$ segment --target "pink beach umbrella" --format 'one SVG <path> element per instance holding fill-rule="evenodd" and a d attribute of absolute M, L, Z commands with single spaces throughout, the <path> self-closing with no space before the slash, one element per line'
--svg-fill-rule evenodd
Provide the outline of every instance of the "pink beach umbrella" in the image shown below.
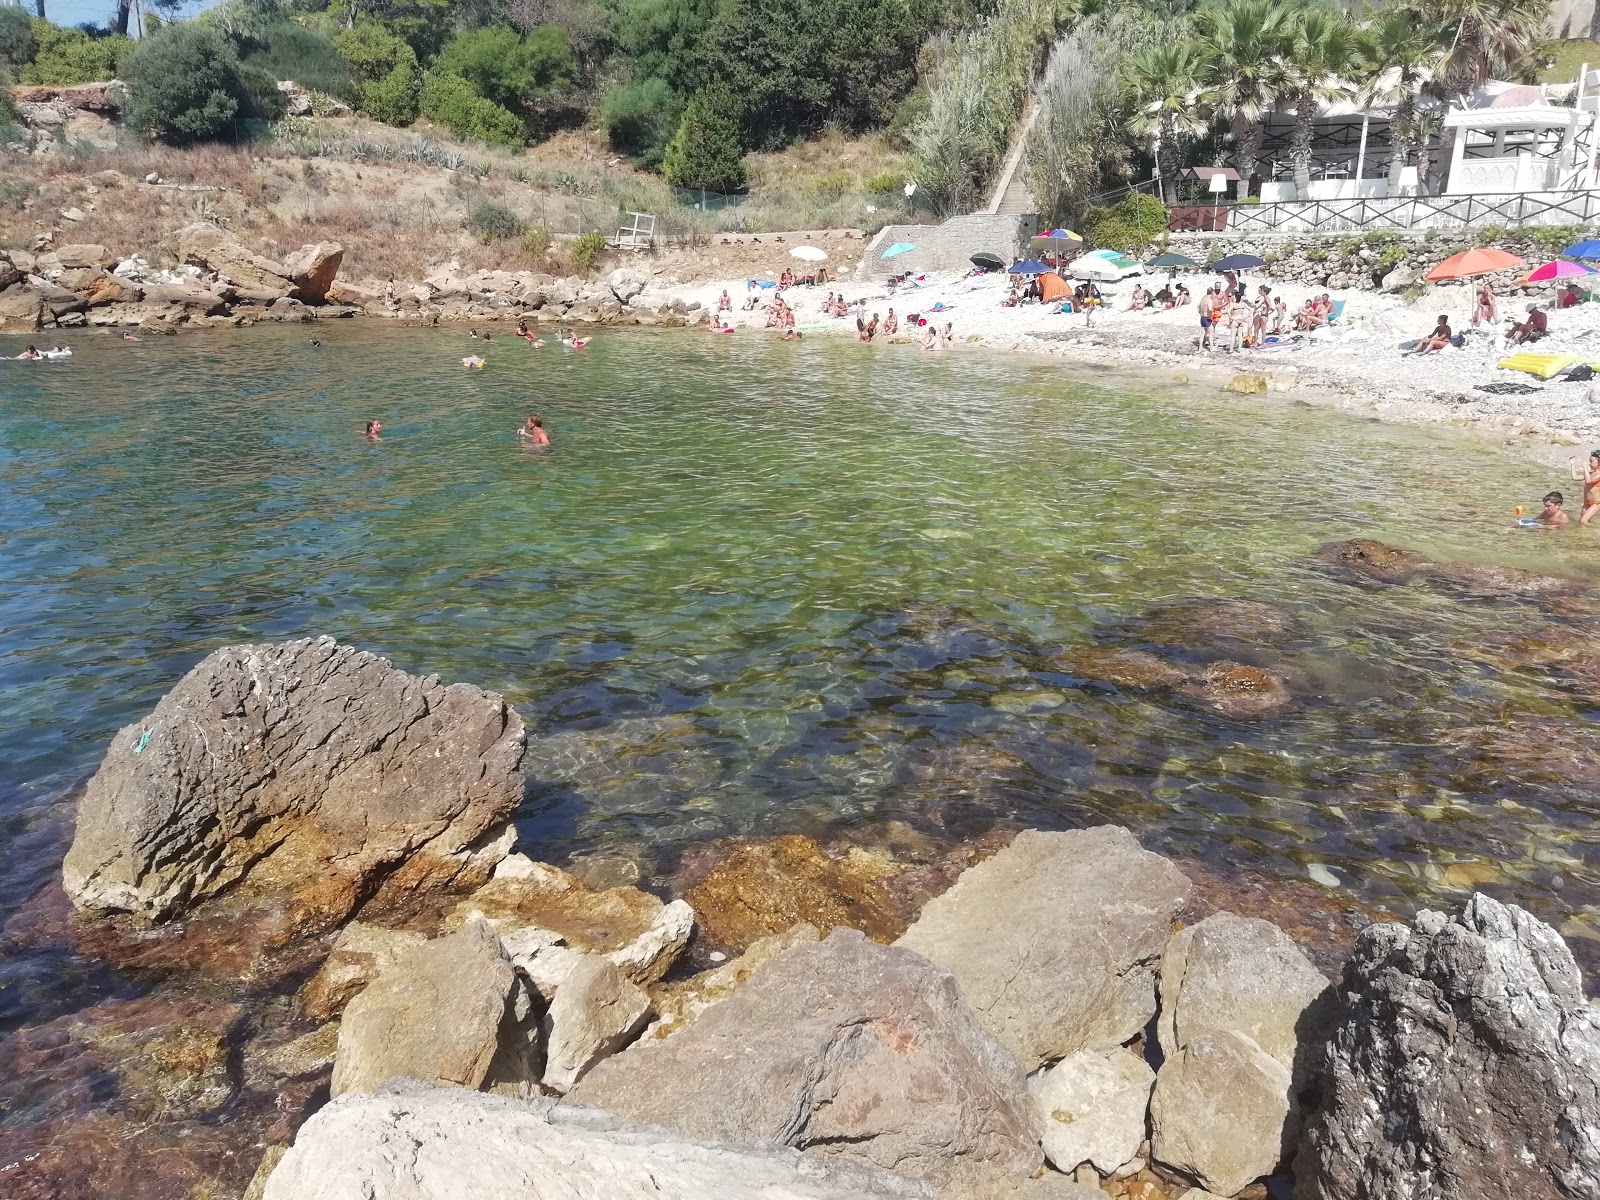
<path fill-rule="evenodd" d="M 1597 273 L 1595 269 L 1584 264 L 1565 260 L 1555 260 L 1537 268 L 1526 277 L 1531 282 L 1543 282 L 1557 279 L 1581 277 Z"/>

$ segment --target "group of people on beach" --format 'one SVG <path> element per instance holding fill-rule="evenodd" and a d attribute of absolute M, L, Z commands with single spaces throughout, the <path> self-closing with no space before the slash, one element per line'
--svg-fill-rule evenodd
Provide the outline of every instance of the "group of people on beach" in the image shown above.
<path fill-rule="evenodd" d="M 1547 311 L 1537 303 L 1528 303 L 1523 319 L 1508 318 L 1509 324 L 1504 331 L 1505 340 L 1511 344 L 1521 345 L 1539 341 L 1549 334 L 1549 319 Z M 1434 329 L 1415 343 L 1406 353 L 1421 355 L 1437 352 L 1451 345 L 1461 347 L 1466 341 L 1465 333 L 1456 333 L 1452 328 L 1447 314 L 1439 314 Z M 1489 284 L 1481 284 L 1475 292 L 1471 324 L 1473 330 L 1482 329 L 1491 333 L 1499 315 L 1496 298 Z M 1571 307 L 1583 300 L 1575 285 L 1569 284 L 1552 304 L 1557 308 Z"/>

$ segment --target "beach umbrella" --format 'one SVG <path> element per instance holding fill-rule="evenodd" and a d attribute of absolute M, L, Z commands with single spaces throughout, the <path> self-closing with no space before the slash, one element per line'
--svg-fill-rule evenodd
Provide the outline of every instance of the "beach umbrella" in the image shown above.
<path fill-rule="evenodd" d="M 1147 264 L 1152 267 L 1178 267 L 1197 268 L 1199 264 L 1185 255 L 1175 252 L 1168 251 L 1158 255 Z"/>
<path fill-rule="evenodd" d="M 1580 277 L 1597 273 L 1595 269 L 1584 264 L 1562 260 L 1555 260 L 1537 268 L 1526 277 L 1531 282 L 1542 282 L 1556 279 Z"/>
<path fill-rule="evenodd" d="M 1065 240 L 1082 242 L 1084 239 L 1082 235 L 1065 228 L 1059 228 L 1051 231 L 1044 235 L 1052 239 L 1065 239 Z"/>
<path fill-rule="evenodd" d="M 900 242 L 894 244 L 884 251 L 881 256 L 882 259 L 889 259 L 916 249 L 916 245 L 912 243 Z"/>
<path fill-rule="evenodd" d="M 1005 260 L 999 256 L 990 252 L 979 252 L 970 256 L 970 260 L 974 265 L 991 270 L 1002 270 L 1005 266 Z"/>
<path fill-rule="evenodd" d="M 1570 258 L 1591 259 L 1600 259 L 1600 240 L 1584 240 L 1565 248 L 1562 253 Z"/>
<path fill-rule="evenodd" d="M 1258 256 L 1244 253 L 1225 256 L 1215 264 L 1213 269 L 1219 271 L 1236 271 L 1258 269 L 1267 266 L 1266 260 Z"/>
<path fill-rule="evenodd" d="M 1029 260 L 1013 265 L 1008 269 L 1008 273 L 1014 275 L 1028 276 L 1041 274 L 1051 270 L 1045 264 L 1035 260 Z"/>
<path fill-rule="evenodd" d="M 807 245 L 794 246 L 790 251 L 791 256 L 804 261 L 817 262 L 826 260 L 828 256 L 826 251 L 818 247 Z"/>
<path fill-rule="evenodd" d="M 1450 256 L 1424 275 L 1425 279 L 1436 282 L 1471 277 L 1527 265 L 1524 260 L 1507 252 L 1491 248 L 1476 248 Z"/>

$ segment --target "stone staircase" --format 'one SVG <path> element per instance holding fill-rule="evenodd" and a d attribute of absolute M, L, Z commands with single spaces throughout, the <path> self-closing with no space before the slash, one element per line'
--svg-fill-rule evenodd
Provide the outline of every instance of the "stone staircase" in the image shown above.
<path fill-rule="evenodd" d="M 1038 116 L 1039 107 L 1035 98 L 1030 96 L 1015 133 L 1010 150 L 999 171 L 989 204 L 982 211 L 990 214 L 1013 215 L 1031 214 L 1037 211 L 1037 207 L 1026 184 L 1022 167 L 1027 138 Z"/>

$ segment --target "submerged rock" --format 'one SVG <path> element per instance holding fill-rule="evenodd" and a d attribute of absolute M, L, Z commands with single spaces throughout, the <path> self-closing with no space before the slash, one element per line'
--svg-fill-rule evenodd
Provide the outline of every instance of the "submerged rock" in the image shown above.
<path fill-rule="evenodd" d="M 880 859 L 864 853 L 829 855 L 816 841 L 798 834 L 736 844 L 685 897 L 696 913 L 702 935 L 719 948 L 741 950 L 762 938 L 778 935 L 798 923 L 808 923 L 825 932 L 842 926 L 861 930 L 874 939 L 887 942 L 904 930 L 904 918 L 891 899 L 884 882 L 895 873 Z"/>
<path fill-rule="evenodd" d="M 1091 646 L 1076 649 L 1063 656 L 1063 661 L 1076 674 L 1122 687 L 1141 688 L 1169 688 L 1181 686 L 1191 678 L 1191 672 L 1170 663 L 1146 651 L 1126 648 Z"/>
<path fill-rule="evenodd" d="M 1346 1200 L 1350 1197 L 1447 1196 L 1452 1200 L 1501 1200 L 1509 1196 L 1590 1200 L 1600 1194 L 1600 1017 L 1587 1000 L 1570 950 L 1555 931 L 1523 910 L 1476 893 L 1457 918 L 1424 910 L 1412 926 L 1375 924 L 1361 936 L 1340 983 L 1336 1030 L 1319 1067 L 1323 1101 L 1295 1160 L 1297 1195 L 1306 1200 Z"/>
<path fill-rule="evenodd" d="M 1175 918 L 1189 896 L 1189 883 L 1170 861 L 1143 850 L 1130 832 L 1114 825 L 1066 833 L 1025 832 L 993 857 L 966 871 L 949 891 L 927 903 L 917 921 L 896 944 L 917 951 L 953 973 L 980 1022 L 1030 1069 L 1083 1049 L 1110 1049 L 1132 1039 L 1156 1013 L 1155 974 Z"/>
<path fill-rule="evenodd" d="M 595 1067 L 569 1094 L 569 1098 L 698 1139 L 797 1146 L 936 1182 L 1030 1174 L 1042 1161 L 1022 1073 L 1016 1061 L 976 1023 L 951 976 L 909 950 L 875 945 L 855 931 L 838 929 L 821 943 L 791 948 L 683 1030 L 663 1040 L 646 1039 Z"/>
<path fill-rule="evenodd" d="M 1265 669 L 1229 661 L 1208 664 L 1197 680 L 1180 690 L 1226 716 L 1254 716 L 1277 710 L 1293 703 L 1293 697 L 1281 676 Z"/>
<path fill-rule="evenodd" d="M 1165 607 L 1151 612 L 1137 627 L 1142 636 L 1153 642 L 1190 647 L 1204 647 L 1220 642 L 1252 646 L 1271 645 L 1294 636 L 1300 629 L 1299 619 L 1287 610 L 1265 602 L 1239 599 L 1218 599 L 1203 602 Z"/>
<path fill-rule="evenodd" d="M 1419 572 L 1430 580 L 1453 586 L 1468 595 L 1493 598 L 1539 597 L 1569 594 L 1585 589 L 1585 581 L 1571 577 L 1547 575 L 1505 566 L 1456 563 L 1427 563 Z"/>
<path fill-rule="evenodd" d="M 79 909 L 129 912 L 156 920 L 188 912 L 231 890 L 230 902 L 259 898 L 292 933 L 309 933 L 342 920 L 381 883 L 396 896 L 449 883 L 481 881 L 509 848 L 507 819 L 522 797 L 523 723 L 499 696 L 465 684 L 446 685 L 399 671 L 375 656 L 323 638 L 220 648 L 191 670 L 144 720 L 119 731 L 80 802 L 75 836 L 62 869 L 66 891 Z"/>
<path fill-rule="evenodd" d="M 1320 548 L 1314 556 L 1317 561 L 1340 568 L 1353 574 L 1386 583 L 1403 583 L 1409 581 L 1427 561 L 1422 555 L 1414 551 L 1394 547 L 1372 539 L 1357 538 L 1346 541 L 1330 543 Z"/>
<path fill-rule="evenodd" d="M 262 1200 L 371 1200 L 374 1196 L 415 1200 L 555 1196 L 619 1200 L 926 1200 L 937 1198 L 933 1186 L 834 1158 L 822 1160 L 780 1147 L 705 1145 L 594 1110 L 546 1101 L 519 1102 L 498 1097 L 409 1086 L 378 1095 L 341 1097 L 310 1119 L 268 1177 Z"/>

